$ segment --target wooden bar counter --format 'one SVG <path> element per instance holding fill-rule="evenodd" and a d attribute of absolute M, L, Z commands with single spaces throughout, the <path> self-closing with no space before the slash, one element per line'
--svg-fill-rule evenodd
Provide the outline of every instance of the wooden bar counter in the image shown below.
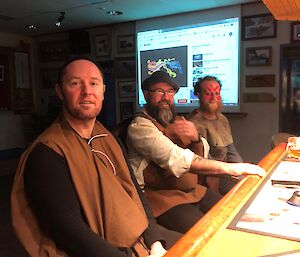
<path fill-rule="evenodd" d="M 164 257 L 190 257 L 194 256 L 209 257 L 234 257 L 283 256 L 286 254 L 299 251 L 298 255 L 292 255 L 300 257 L 300 242 L 284 239 L 236 230 L 232 230 L 227 228 L 232 220 L 259 186 L 263 180 L 257 176 L 247 176 L 228 193 L 172 247 Z M 285 144 L 280 144 L 275 148 L 258 163 L 269 173 L 273 168 L 280 161 L 285 154 Z"/>

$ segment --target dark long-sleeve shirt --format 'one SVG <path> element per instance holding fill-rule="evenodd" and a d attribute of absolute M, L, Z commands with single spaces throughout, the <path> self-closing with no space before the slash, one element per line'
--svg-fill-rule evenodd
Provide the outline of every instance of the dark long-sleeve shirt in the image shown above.
<path fill-rule="evenodd" d="M 79 200 L 72 181 L 67 163 L 65 159 L 53 150 L 40 142 L 33 150 L 29 156 L 25 167 L 24 180 L 25 191 L 42 230 L 45 234 L 55 242 L 58 248 L 64 251 L 70 256 L 101 257 L 114 257 L 127 256 L 128 249 L 119 249 L 113 246 L 91 230 L 85 220 Z M 131 174 L 132 178 L 140 196 L 149 221 L 149 225 L 143 235 L 145 240 L 146 245 L 150 248 L 151 244 L 158 240 L 163 240 L 156 226 L 156 221 L 152 214 L 150 207 L 144 199 L 141 191 L 132 173 Z"/>

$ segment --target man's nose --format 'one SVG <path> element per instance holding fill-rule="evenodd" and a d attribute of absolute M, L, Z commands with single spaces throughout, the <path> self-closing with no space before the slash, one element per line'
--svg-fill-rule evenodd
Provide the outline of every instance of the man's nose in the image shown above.
<path fill-rule="evenodd" d="M 168 94 L 165 90 L 162 96 L 162 99 L 168 99 Z"/>
<path fill-rule="evenodd" d="M 171 95 L 166 91 L 165 90 L 163 96 L 162 94 L 162 99 L 168 99 L 168 101 L 171 97 Z"/>
<path fill-rule="evenodd" d="M 211 93 L 210 97 L 212 100 L 216 100 L 217 98 L 216 94 L 215 93 Z"/>
<path fill-rule="evenodd" d="M 83 81 L 82 84 L 81 89 L 83 94 L 91 94 L 92 90 L 92 89 L 89 83 L 85 81 Z"/>

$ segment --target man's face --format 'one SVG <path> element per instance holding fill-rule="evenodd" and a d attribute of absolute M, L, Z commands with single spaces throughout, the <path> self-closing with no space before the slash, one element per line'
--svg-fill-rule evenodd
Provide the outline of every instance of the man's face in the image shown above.
<path fill-rule="evenodd" d="M 202 90 L 201 96 L 200 97 L 201 105 L 201 109 L 206 112 L 213 113 L 217 113 L 221 112 L 222 106 L 221 96 L 220 91 L 220 86 L 218 82 L 211 80 L 213 81 L 205 81 L 201 84 Z"/>
<path fill-rule="evenodd" d="M 56 89 L 59 97 L 63 102 L 64 114 L 68 117 L 76 120 L 85 121 L 95 119 L 101 110 L 104 97 L 105 86 L 103 83 L 103 78 L 101 73 L 96 65 L 91 62 L 87 60 L 76 60 L 68 65 L 66 68 L 63 76 L 62 85 L 58 85 Z"/>
<path fill-rule="evenodd" d="M 147 103 L 146 108 L 147 112 L 154 118 L 159 121 L 162 125 L 166 125 L 168 123 L 173 119 L 174 115 L 174 96 L 176 92 L 175 91 L 173 87 L 167 83 L 163 82 L 158 83 L 151 86 L 150 90 L 145 90 L 144 92 L 144 96 Z"/>

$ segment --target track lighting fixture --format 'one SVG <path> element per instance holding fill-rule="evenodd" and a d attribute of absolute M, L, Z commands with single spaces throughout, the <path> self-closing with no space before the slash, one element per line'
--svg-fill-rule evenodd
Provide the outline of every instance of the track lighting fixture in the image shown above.
<path fill-rule="evenodd" d="M 60 27 L 63 20 L 64 20 L 65 16 L 65 12 L 60 12 L 60 15 L 57 20 L 55 24 L 57 27 Z"/>

